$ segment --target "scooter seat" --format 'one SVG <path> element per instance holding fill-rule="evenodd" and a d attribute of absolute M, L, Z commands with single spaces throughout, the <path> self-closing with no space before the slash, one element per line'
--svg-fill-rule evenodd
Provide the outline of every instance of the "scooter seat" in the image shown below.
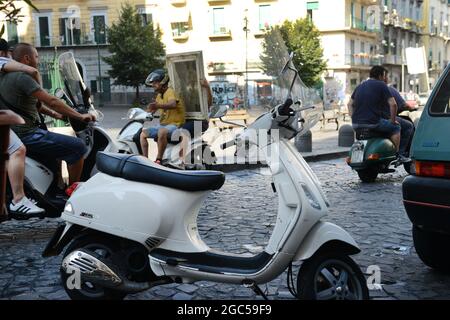
<path fill-rule="evenodd" d="M 102 152 L 97 152 L 97 169 L 101 172 L 116 177 L 120 177 L 127 180 L 157 185 L 163 186 L 185 191 L 198 191 L 217 190 L 221 188 L 225 181 L 225 176 L 223 172 L 215 171 L 185 171 L 170 169 L 156 164 L 142 156 Z"/>

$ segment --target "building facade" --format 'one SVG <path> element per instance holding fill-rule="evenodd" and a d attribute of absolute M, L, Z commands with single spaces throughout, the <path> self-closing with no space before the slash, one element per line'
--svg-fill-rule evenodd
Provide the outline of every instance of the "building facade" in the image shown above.
<path fill-rule="evenodd" d="M 144 25 L 151 22 L 161 30 L 167 54 L 175 54 L 181 52 L 202 51 L 206 75 L 212 86 L 216 103 L 232 104 L 235 97 L 247 96 L 249 105 L 260 104 L 263 99 L 271 94 L 271 84 L 260 68 L 263 37 L 267 29 L 286 20 L 295 20 L 302 17 L 310 17 L 321 33 L 321 41 L 327 66 L 324 76 L 324 93 L 325 105 L 335 102 L 345 103 L 356 86 L 368 77 L 370 68 L 374 65 L 383 64 L 390 70 L 392 84 L 401 90 L 426 91 L 426 78 L 409 75 L 403 54 L 403 48 L 425 46 L 429 65 L 429 82 L 433 84 L 449 60 L 448 44 L 450 13 L 449 0 L 235 0 L 132 0 L 142 17 Z M 17 26 L 7 25 L 7 37 L 13 41 L 23 41 L 32 43 L 37 47 L 44 62 L 53 59 L 55 52 L 73 51 L 84 79 L 93 92 L 100 91 L 105 92 L 114 103 L 125 104 L 133 95 L 133 89 L 111 85 L 114 81 L 108 77 L 109 67 L 99 58 L 108 54 L 108 39 L 105 28 L 118 19 L 122 1 L 114 0 L 76 0 L 68 4 L 61 0 L 34 0 L 34 4 L 41 10 L 37 13 L 25 8 L 23 21 Z M 128 98 L 117 93 L 131 92 Z"/>

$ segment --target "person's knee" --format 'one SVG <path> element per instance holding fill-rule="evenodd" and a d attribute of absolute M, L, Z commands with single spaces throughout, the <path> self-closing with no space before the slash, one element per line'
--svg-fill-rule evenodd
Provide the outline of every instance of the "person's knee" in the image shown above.
<path fill-rule="evenodd" d="M 25 145 L 21 145 L 11 156 L 11 158 L 21 159 L 25 159 L 26 155 L 26 149 Z"/>
<path fill-rule="evenodd" d="M 158 131 L 158 138 L 167 138 L 169 131 L 165 128 L 160 128 Z"/>
<path fill-rule="evenodd" d="M 141 135 L 140 133 L 140 138 L 143 140 L 148 138 L 148 132 L 146 130 L 142 130 Z"/>

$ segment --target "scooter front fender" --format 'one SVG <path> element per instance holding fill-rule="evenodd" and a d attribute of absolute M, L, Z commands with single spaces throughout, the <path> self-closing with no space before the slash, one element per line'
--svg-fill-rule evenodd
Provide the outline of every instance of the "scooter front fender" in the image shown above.
<path fill-rule="evenodd" d="M 348 232 L 336 225 L 331 223 L 319 221 L 309 232 L 301 244 L 295 256 L 294 261 L 302 261 L 308 259 L 320 250 L 329 249 L 339 251 L 345 254 L 349 254 L 350 255 L 359 253 L 360 249 L 355 241 Z"/>

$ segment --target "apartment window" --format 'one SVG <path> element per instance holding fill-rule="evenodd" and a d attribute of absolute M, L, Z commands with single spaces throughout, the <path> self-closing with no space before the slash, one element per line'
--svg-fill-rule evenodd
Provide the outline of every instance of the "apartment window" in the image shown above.
<path fill-rule="evenodd" d="M 151 10 L 144 7 L 138 7 L 137 10 L 138 10 L 138 14 L 140 15 L 142 23 L 142 26 L 146 26 L 153 23 L 153 17 L 151 12 L 148 11 Z"/>
<path fill-rule="evenodd" d="M 270 28 L 271 24 L 271 5 L 260 5 L 259 8 L 259 30 L 266 30 Z"/>
<path fill-rule="evenodd" d="M 79 18 L 64 17 L 59 19 L 59 23 L 61 40 L 62 45 L 66 45 L 68 46 L 73 45 L 77 45 L 81 43 L 81 19 Z"/>
<path fill-rule="evenodd" d="M 227 27 L 226 26 L 225 8 L 221 7 L 222 8 L 213 8 L 212 14 L 213 22 L 213 33 L 216 34 L 225 34 L 229 31 Z"/>
<path fill-rule="evenodd" d="M 430 9 L 431 14 L 430 12 L 430 32 L 433 33 L 434 31 L 434 9 L 432 6 Z"/>
<path fill-rule="evenodd" d="M 16 24 L 12 22 L 7 22 L 7 38 L 10 45 L 14 45 L 18 43 L 19 43 L 19 39 L 17 29 L 17 24 Z"/>
<path fill-rule="evenodd" d="M 37 19 L 37 27 L 36 29 L 39 36 L 39 39 L 38 46 L 50 46 L 51 44 L 51 36 L 50 31 L 51 33 L 50 20 L 50 16 L 38 16 Z"/>
<path fill-rule="evenodd" d="M 353 66 L 355 62 L 355 42 L 354 40 L 350 40 L 350 61 Z"/>
<path fill-rule="evenodd" d="M 319 9 L 319 2 L 315 1 L 313 2 L 307 2 L 307 15 L 309 20 L 312 21 L 313 21 L 314 11 Z"/>
<path fill-rule="evenodd" d="M 171 23 L 172 31 L 173 36 L 176 37 L 182 36 L 186 34 L 189 29 L 189 26 L 187 22 L 174 22 L 176 23 Z"/>
<path fill-rule="evenodd" d="M 364 25 L 364 19 L 365 15 L 364 8 L 365 7 L 361 6 L 360 13 L 361 24 Z"/>
<path fill-rule="evenodd" d="M 92 17 L 92 23 L 94 36 L 94 40 L 96 44 L 106 44 L 106 15 L 104 14 L 93 14 Z"/>

